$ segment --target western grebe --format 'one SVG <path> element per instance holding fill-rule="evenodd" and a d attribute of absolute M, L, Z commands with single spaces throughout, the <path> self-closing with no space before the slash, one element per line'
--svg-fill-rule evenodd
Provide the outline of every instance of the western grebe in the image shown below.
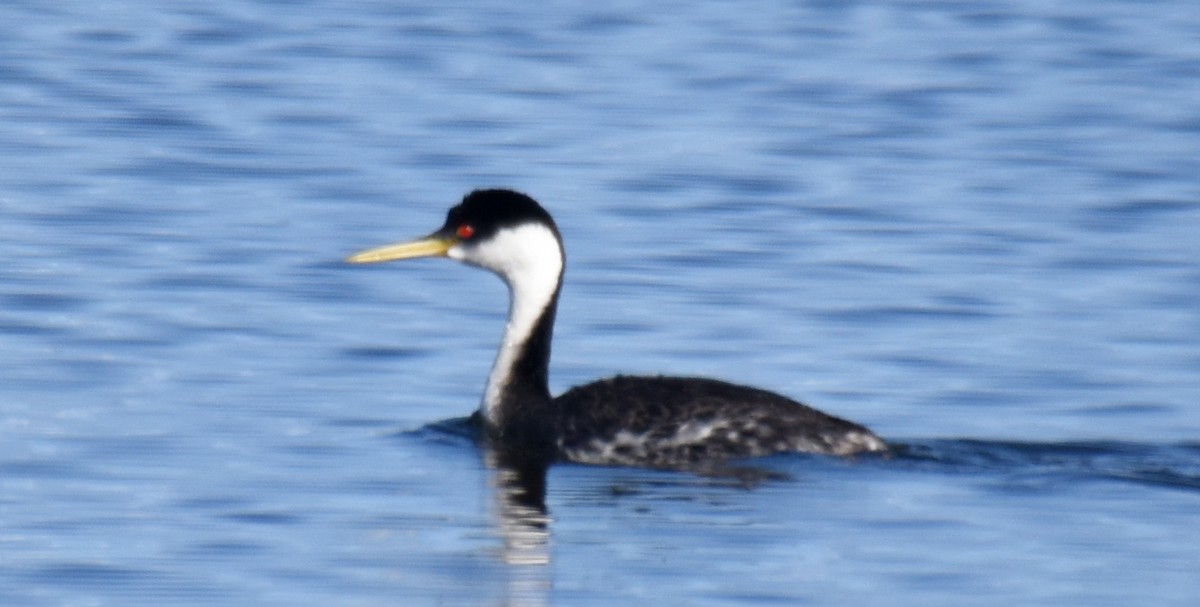
<path fill-rule="evenodd" d="M 448 212 L 444 226 L 428 236 L 414 241 L 365 250 L 346 259 L 351 263 L 361 264 L 420 257 L 442 256 L 492 271 L 505 281 L 510 291 L 509 319 L 477 415 L 493 443 L 547 460 L 564 460 L 592 464 L 680 468 L 784 452 L 802 452 L 842 455 L 887 451 L 886 443 L 864 426 L 831 416 L 776 393 L 712 379 L 684 377 L 618 376 L 578 386 L 555 398 L 549 393 L 548 374 L 552 334 L 565 262 L 561 236 L 551 216 L 532 198 L 512 190 L 492 189 L 473 191 Z"/>

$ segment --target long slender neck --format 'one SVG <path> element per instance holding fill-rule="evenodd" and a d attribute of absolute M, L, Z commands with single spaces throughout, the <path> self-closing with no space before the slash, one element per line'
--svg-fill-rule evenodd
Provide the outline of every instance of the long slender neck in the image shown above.
<path fill-rule="evenodd" d="M 513 421 L 513 416 L 525 412 L 532 406 L 551 400 L 548 385 L 548 374 L 553 328 L 556 312 L 558 291 L 556 286 L 549 299 L 537 298 L 510 287 L 511 294 L 510 313 L 500 346 L 487 383 L 482 407 L 485 418 L 495 427 L 502 427 Z"/>
<path fill-rule="evenodd" d="M 468 260 L 496 272 L 508 285 L 510 296 L 509 317 L 497 355 L 486 386 L 481 411 L 492 432 L 508 442 L 519 443 L 541 442 L 556 436 L 558 418 L 548 389 L 548 371 L 553 329 L 564 263 L 560 240 L 552 228 L 537 223 L 499 231 L 488 243 L 480 245 Z"/>

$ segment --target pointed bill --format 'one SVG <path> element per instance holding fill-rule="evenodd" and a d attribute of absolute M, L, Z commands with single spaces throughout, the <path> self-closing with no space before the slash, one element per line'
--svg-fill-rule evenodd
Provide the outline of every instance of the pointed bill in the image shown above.
<path fill-rule="evenodd" d="M 457 241 L 453 239 L 437 235 L 427 237 L 410 242 L 387 245 L 358 252 L 348 257 L 346 262 L 356 264 L 363 264 L 422 257 L 445 256 L 447 252 Z"/>

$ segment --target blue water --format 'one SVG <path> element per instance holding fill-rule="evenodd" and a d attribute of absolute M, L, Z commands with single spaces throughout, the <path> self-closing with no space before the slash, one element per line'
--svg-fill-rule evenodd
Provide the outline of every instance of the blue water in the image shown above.
<path fill-rule="evenodd" d="M 1014 2 L 490 3 L 216 2 L 6 2 L 0 9 L 0 523 L 0 605 L 615 605 L 1194 605 L 1200 590 L 1200 6 L 1188 1 Z M 504 320 L 505 291 L 499 280 L 440 259 L 357 269 L 339 263 L 349 251 L 429 232 L 465 191 L 477 186 L 516 186 L 543 201 L 557 217 L 569 250 L 551 381 L 556 390 L 615 372 L 704 374 L 771 388 L 868 425 L 900 448 L 892 459 L 767 458 L 761 479 L 577 466 L 549 470 L 545 515 L 511 498 L 511 479 L 469 440 L 427 425 L 474 409 Z"/>

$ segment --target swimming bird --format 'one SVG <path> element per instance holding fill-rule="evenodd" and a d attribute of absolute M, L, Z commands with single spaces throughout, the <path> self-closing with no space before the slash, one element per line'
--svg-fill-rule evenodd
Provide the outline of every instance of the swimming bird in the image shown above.
<path fill-rule="evenodd" d="M 364 250 L 347 258 L 349 263 L 362 264 L 438 255 L 494 272 L 508 285 L 510 300 L 508 321 L 475 418 L 482 425 L 492 443 L 548 461 L 564 460 L 590 464 L 678 468 L 705 466 L 729 460 L 788 452 L 846 455 L 887 451 L 886 443 L 864 426 L 829 415 L 774 392 L 708 378 L 620 375 L 571 388 L 555 398 L 549 391 L 548 376 L 552 336 L 565 262 L 564 250 L 559 230 L 548 212 L 531 197 L 505 188 L 473 191 L 449 211 L 441 228 L 418 240 Z"/>

